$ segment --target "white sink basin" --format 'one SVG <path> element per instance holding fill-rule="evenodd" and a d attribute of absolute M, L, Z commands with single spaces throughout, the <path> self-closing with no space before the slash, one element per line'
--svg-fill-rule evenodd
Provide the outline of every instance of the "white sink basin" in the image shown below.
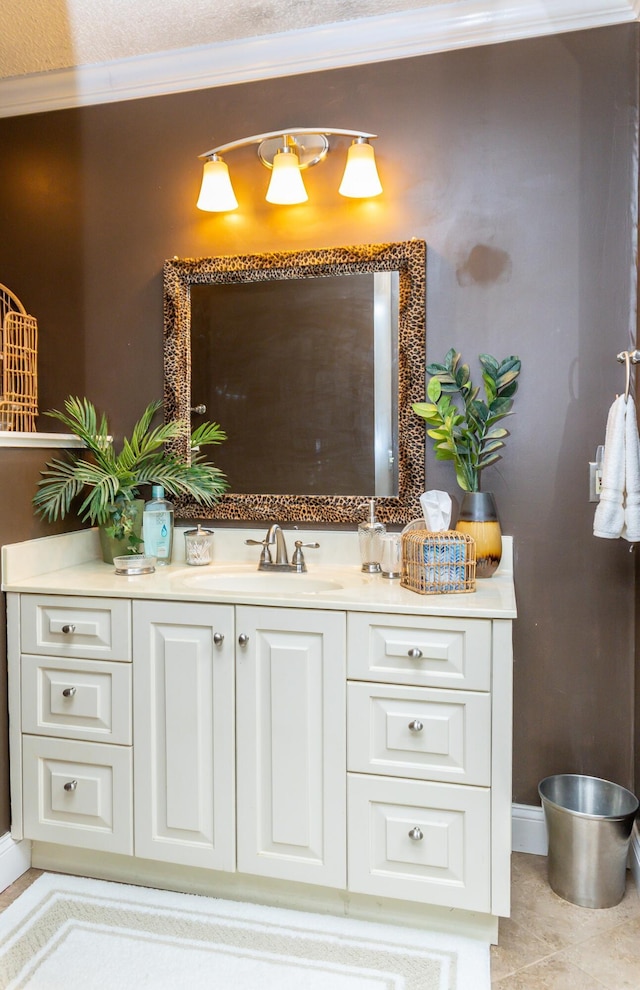
<path fill-rule="evenodd" d="M 227 574 L 221 573 L 196 575 L 185 580 L 188 585 L 203 591 L 234 592 L 249 594 L 314 594 L 342 589 L 343 585 L 336 581 L 316 578 L 307 574 L 251 572 L 246 574 Z"/>

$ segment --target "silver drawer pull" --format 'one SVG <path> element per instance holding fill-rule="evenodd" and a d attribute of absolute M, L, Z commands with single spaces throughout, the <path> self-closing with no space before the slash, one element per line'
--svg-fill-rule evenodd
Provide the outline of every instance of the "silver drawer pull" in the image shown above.
<path fill-rule="evenodd" d="M 423 839 L 423 833 L 421 829 L 417 826 L 416 826 L 410 830 L 408 834 L 409 838 L 415 841 L 419 841 Z"/>
<path fill-rule="evenodd" d="M 213 643 L 217 646 L 221 646 L 224 640 L 224 635 L 216 631 L 213 635 Z"/>
<path fill-rule="evenodd" d="M 243 647 L 247 645 L 249 641 L 249 636 L 246 634 L 240 634 L 238 638 L 238 641 L 239 645 Z"/>
<path fill-rule="evenodd" d="M 76 693 L 76 686 L 65 688 L 62 692 L 63 697 L 68 698 L 72 698 Z"/>
<path fill-rule="evenodd" d="M 73 634 L 77 627 L 73 624 L 66 624 L 62 626 L 61 631 L 64 634 Z"/>
<path fill-rule="evenodd" d="M 422 651 L 418 648 L 411 648 L 408 652 L 408 656 L 412 659 L 419 659 L 423 657 Z"/>
<path fill-rule="evenodd" d="M 424 726 L 422 722 L 417 719 L 413 719 L 408 725 L 409 730 L 413 732 L 419 732 L 423 730 Z"/>
<path fill-rule="evenodd" d="M 72 792 L 76 790 L 78 781 L 74 779 L 74 780 L 69 781 L 64 784 L 64 790 L 68 792 Z"/>

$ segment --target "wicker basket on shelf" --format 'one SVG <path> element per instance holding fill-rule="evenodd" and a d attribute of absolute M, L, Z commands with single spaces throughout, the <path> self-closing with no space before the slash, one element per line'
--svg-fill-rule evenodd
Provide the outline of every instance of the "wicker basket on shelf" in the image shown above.
<path fill-rule="evenodd" d="M 455 593 L 474 592 L 476 584 L 476 550 L 475 541 L 467 534 L 451 530 L 440 532 L 433 532 L 423 529 L 413 529 L 402 534 L 402 586 L 420 594 Z"/>
<path fill-rule="evenodd" d="M 38 409 L 37 357 L 38 331 L 36 318 L 27 314 L 19 299 L 5 285 L 0 285 L 0 430 L 27 432 L 35 432 Z"/>

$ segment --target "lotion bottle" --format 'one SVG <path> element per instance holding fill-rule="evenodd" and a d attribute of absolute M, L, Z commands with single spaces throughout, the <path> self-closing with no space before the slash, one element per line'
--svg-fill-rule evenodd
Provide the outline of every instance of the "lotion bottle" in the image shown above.
<path fill-rule="evenodd" d="M 145 553 L 156 557 L 156 564 L 160 567 L 171 563 L 174 522 L 174 511 L 172 503 L 165 498 L 164 488 L 159 485 L 152 485 L 152 499 L 145 504 L 143 518 L 143 534 Z"/>

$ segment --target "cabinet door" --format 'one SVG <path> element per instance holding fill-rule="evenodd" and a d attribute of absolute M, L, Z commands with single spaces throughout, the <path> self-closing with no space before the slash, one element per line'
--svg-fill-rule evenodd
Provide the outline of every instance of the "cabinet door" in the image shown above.
<path fill-rule="evenodd" d="M 344 888 L 346 880 L 345 618 L 343 614 L 315 610 L 238 606 L 235 619 L 238 636 L 236 681 L 237 705 L 238 870 L 246 873 Z"/>
<path fill-rule="evenodd" d="M 233 871 L 235 866 L 234 817 L 234 673 L 233 608 L 229 606 L 160 602 L 134 602 L 134 753 L 135 853 L 141 858 Z"/>

